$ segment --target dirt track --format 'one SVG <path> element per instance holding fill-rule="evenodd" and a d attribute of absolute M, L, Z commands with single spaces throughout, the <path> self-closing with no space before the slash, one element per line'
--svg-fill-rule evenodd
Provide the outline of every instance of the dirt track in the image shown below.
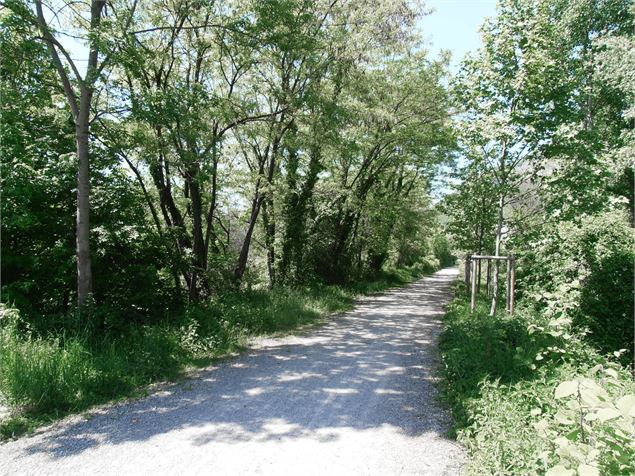
<path fill-rule="evenodd" d="M 303 336 L 259 340 L 246 353 L 202 372 L 199 378 L 171 386 L 144 399 L 98 410 L 91 418 L 74 417 L 30 437 L 0 445 L 0 474 L 7 474 L 115 474 L 318 475 L 367 475 L 456 474 L 464 457 L 460 446 L 444 436 L 451 422 L 438 403 L 434 380 L 437 363 L 436 342 L 444 306 L 449 302 L 457 269 L 445 269 L 412 285 L 360 301 L 356 309 Z"/>

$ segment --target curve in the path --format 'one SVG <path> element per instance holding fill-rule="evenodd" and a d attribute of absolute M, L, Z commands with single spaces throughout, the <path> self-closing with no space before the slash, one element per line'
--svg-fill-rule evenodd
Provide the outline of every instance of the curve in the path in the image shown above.
<path fill-rule="evenodd" d="M 456 474 L 464 457 L 460 446 L 445 436 L 450 424 L 449 416 L 439 407 L 434 381 L 438 362 L 436 344 L 444 308 L 450 299 L 457 269 L 445 269 L 406 287 L 360 301 L 355 310 L 335 318 L 326 325 L 305 335 L 259 340 L 247 352 L 201 373 L 197 379 L 170 386 L 144 399 L 99 410 L 90 418 L 75 417 L 31 437 L 0 445 L 0 474 L 212 474 L 339 475 Z"/>

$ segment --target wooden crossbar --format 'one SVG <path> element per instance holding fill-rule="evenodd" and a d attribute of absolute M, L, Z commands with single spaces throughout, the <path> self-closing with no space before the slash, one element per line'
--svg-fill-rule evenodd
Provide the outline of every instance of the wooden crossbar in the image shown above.
<path fill-rule="evenodd" d="M 507 256 L 498 256 L 478 255 L 469 255 L 468 259 L 475 259 L 502 260 L 507 260 L 512 259 L 511 257 Z"/>

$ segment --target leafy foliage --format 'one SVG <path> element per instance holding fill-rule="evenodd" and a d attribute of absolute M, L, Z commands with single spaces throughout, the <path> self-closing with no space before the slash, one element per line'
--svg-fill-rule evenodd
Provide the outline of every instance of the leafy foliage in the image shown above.
<path fill-rule="evenodd" d="M 632 284 L 634 278 L 631 264 L 635 258 L 633 247 L 634 232 L 623 211 L 616 211 L 603 214 L 583 217 L 578 223 L 563 223 L 551 228 L 544 238 L 531 244 L 530 251 L 522 255 L 520 272 L 523 292 L 527 299 L 533 299 L 544 314 L 552 318 L 570 318 L 579 332 L 586 333 L 586 337 L 604 354 L 626 348 L 623 360 L 626 364 L 632 360 L 633 327 L 631 318 L 633 306 Z"/>
<path fill-rule="evenodd" d="M 633 214 L 632 160 L 625 157 L 632 149 L 632 76 L 624 71 L 632 58 L 633 11 L 632 2 L 616 0 L 603 2 L 546 0 L 542 1 L 501 1 L 497 15 L 483 27 L 483 48 L 464 63 L 454 95 L 464 107 L 458 139 L 465 156 L 458 174 L 461 179 L 445 202 L 453 238 L 465 251 L 495 249 L 494 234 L 503 242 L 504 253 L 514 253 L 517 259 L 519 311 L 513 316 L 485 316 L 483 302 L 471 317 L 466 297 L 461 295 L 449 312 L 441 344 L 446 370 L 445 393 L 457 420 L 458 435 L 473 457 L 467 472 L 478 474 L 533 474 L 566 475 L 631 474 L 633 470 L 635 435 L 630 407 L 635 391 L 632 378 L 633 354 Z M 497 227 L 492 219 L 492 195 L 499 195 Z M 512 145 L 511 156 L 504 145 Z"/>
<path fill-rule="evenodd" d="M 523 309 L 514 316 L 487 316 L 486 303 L 481 302 L 475 314 L 469 315 L 469 302 L 462 292 L 448 311 L 440 345 L 445 367 L 444 372 L 443 392 L 453 412 L 459 441 L 470 450 L 471 460 L 466 472 L 470 474 L 516 474 L 520 473 L 559 474 L 631 474 L 635 437 L 629 404 L 635 390 L 630 374 L 613 359 L 606 359 L 600 356 L 571 331 L 570 325 L 563 321 L 551 320 L 531 309 Z"/>

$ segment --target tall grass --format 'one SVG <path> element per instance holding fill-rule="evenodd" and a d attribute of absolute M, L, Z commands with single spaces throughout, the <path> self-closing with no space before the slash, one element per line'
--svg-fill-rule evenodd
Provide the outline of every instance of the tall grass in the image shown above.
<path fill-rule="evenodd" d="M 166 328 L 150 328 L 132 330 L 123 338 L 106 338 L 94 343 L 88 337 L 50 338 L 17 335 L 14 329 L 3 329 L 0 334 L 0 388 L 5 399 L 10 406 L 26 414 L 46 414 L 57 415 L 82 409 L 94 402 L 112 398 L 128 393 L 136 387 L 158 379 L 174 377 L 178 372 L 179 366 L 186 361 L 186 353 L 180 349 L 176 333 Z"/>
<path fill-rule="evenodd" d="M 356 296 L 380 291 L 392 286 L 404 284 L 432 270 L 417 267 L 383 273 L 374 279 L 349 286 L 324 286 L 236 292 L 225 294 L 205 304 L 189 308 L 180 316 L 162 324 L 149 326 L 132 325 L 122 333 L 96 336 L 88 332 L 37 335 L 21 320 L 14 309 L 6 309 L 0 327 L 0 395 L 12 410 L 12 417 L 0 423 L 0 438 L 14 436 L 41 422 L 86 409 L 93 405 L 132 395 L 151 382 L 178 377 L 188 366 L 208 364 L 210 360 L 240 349 L 250 336 L 288 332 L 302 325 L 315 323 L 332 313 L 352 309 Z"/>

